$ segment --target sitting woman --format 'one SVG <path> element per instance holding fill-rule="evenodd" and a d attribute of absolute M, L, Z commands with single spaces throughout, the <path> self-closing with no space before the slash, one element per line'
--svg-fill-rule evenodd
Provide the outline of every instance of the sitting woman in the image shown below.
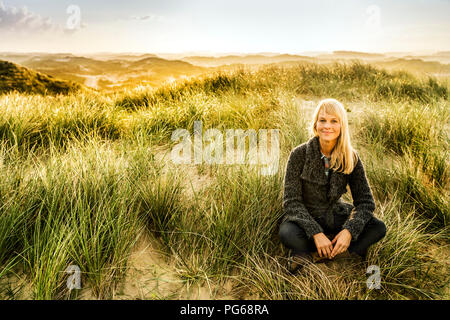
<path fill-rule="evenodd" d="M 289 268 L 292 273 L 304 263 L 311 260 L 313 254 L 323 259 L 332 259 L 338 256 L 352 256 L 365 259 L 368 247 L 383 238 L 386 232 L 385 224 L 373 215 L 375 204 L 361 159 L 351 145 L 346 111 L 341 103 L 334 99 L 326 99 L 319 103 L 314 114 L 312 126 L 314 137 L 292 150 L 286 167 L 283 206 L 284 215 L 279 231 L 280 241 L 292 251 Z M 354 205 L 342 201 L 339 197 L 346 192 L 349 185 Z"/>

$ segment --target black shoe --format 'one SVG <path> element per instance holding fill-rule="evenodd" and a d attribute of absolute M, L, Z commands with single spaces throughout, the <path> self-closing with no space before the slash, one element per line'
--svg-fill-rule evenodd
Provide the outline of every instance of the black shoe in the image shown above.
<path fill-rule="evenodd" d="M 365 262 L 365 258 L 367 257 L 363 256 L 362 256 L 354 252 L 351 252 L 350 254 L 350 258 L 354 263 L 361 264 Z"/>
<path fill-rule="evenodd" d="M 312 252 L 312 259 L 313 263 L 320 263 L 328 261 L 330 261 L 331 260 L 327 257 L 323 256 L 322 257 L 315 251 L 316 252 Z"/>
<path fill-rule="evenodd" d="M 295 273 L 298 271 L 306 265 L 313 262 L 310 254 L 308 253 L 302 253 L 300 254 L 294 254 L 290 256 L 288 260 L 288 265 L 287 267 L 290 273 Z"/>

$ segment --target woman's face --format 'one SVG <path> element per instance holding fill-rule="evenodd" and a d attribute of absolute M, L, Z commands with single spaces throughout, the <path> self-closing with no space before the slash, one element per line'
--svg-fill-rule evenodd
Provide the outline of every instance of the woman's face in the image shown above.
<path fill-rule="evenodd" d="M 320 140 L 332 142 L 338 138 L 340 134 L 340 130 L 341 126 L 339 120 L 336 116 L 325 113 L 323 109 L 319 113 L 318 119 L 316 125 L 316 127 Z"/>

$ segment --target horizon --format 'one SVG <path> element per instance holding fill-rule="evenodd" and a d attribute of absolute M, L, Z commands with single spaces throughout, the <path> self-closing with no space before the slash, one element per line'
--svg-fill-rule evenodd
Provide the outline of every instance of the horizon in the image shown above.
<path fill-rule="evenodd" d="M 395 54 L 428 55 L 445 54 L 449 54 L 450 50 L 434 50 L 412 51 L 382 51 L 378 52 L 372 51 L 363 51 L 345 50 L 322 51 L 289 52 L 226 52 L 190 51 L 170 52 L 130 51 L 88 51 L 84 52 L 44 51 L 0 51 L 0 55 L 11 54 L 47 54 L 64 55 L 64 54 L 77 56 L 80 55 L 100 55 L 104 54 L 127 55 L 141 55 L 152 54 L 156 55 L 160 54 L 165 55 L 178 55 L 193 56 L 191 55 L 210 57 L 217 57 L 215 58 L 237 55 L 245 56 L 248 55 L 286 55 L 307 56 L 314 57 L 315 55 L 326 54 L 348 53 L 361 54 L 378 54 L 382 55 Z"/>

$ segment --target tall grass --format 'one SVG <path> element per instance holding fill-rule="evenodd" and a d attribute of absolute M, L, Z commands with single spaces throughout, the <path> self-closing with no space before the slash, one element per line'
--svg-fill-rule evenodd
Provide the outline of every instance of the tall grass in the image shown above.
<path fill-rule="evenodd" d="M 68 275 L 64 272 L 68 266 L 74 264 L 80 267 L 85 287 L 89 286 L 97 298 L 109 298 L 126 271 L 128 255 L 142 229 L 147 212 L 138 188 L 139 182 L 134 180 L 144 172 L 150 172 L 154 169 L 150 149 L 141 150 L 141 155 L 147 155 L 144 161 L 139 158 L 137 163 L 124 155 L 133 153 L 133 149 L 123 147 L 119 148 L 91 140 L 74 142 L 63 154 L 54 149 L 47 157 L 32 157 L 30 161 L 23 164 L 24 168 L 19 173 L 19 185 L 10 191 L 4 204 L 1 223 L 2 231 L 2 258 L 3 264 L 18 258 L 20 263 L 30 275 L 34 290 L 33 297 L 37 299 L 62 298 L 69 294 L 65 282 Z M 10 164 L 6 164 L 2 169 L 8 173 Z M 7 187 L 9 181 L 4 181 L 3 188 Z"/>
<path fill-rule="evenodd" d="M 196 199 L 203 199 L 190 204 L 183 203 L 178 212 L 172 212 L 172 221 L 176 220 L 176 224 L 160 231 L 170 233 L 162 239 L 167 251 L 174 255 L 182 276 L 187 279 L 221 278 L 232 273 L 233 269 L 242 262 L 246 253 L 250 252 L 255 255 L 272 250 L 276 226 L 281 214 L 280 199 L 281 182 L 280 176 L 270 177 L 261 176 L 258 172 L 252 169 L 221 168 L 217 172 L 217 176 L 212 185 L 205 189 L 202 194 L 198 194 Z"/>
<path fill-rule="evenodd" d="M 437 264 L 436 257 L 431 256 L 432 241 L 443 237 L 444 229 L 436 233 L 430 233 L 426 231 L 426 221 L 417 218 L 414 210 L 403 208 L 395 194 L 392 200 L 379 204 L 379 218 L 383 220 L 390 231 L 370 252 L 369 257 L 369 263 L 381 266 L 383 294 L 378 293 L 378 296 L 385 296 L 386 298 L 403 299 L 408 299 L 412 297 L 426 299 L 435 299 L 439 297 L 445 284 L 440 282 L 430 283 L 429 278 L 436 278 L 440 280 L 440 274 L 435 274 L 430 270 Z"/>
<path fill-rule="evenodd" d="M 302 64 L 292 67 L 265 66 L 254 71 L 243 69 L 229 73 L 223 72 L 200 78 L 167 85 L 156 90 L 137 90 L 109 96 L 91 93 L 74 96 L 49 96 L 9 94 L 0 96 L 0 273 L 0 278 L 5 279 L 14 272 L 23 270 L 32 286 L 31 298 L 42 299 L 77 298 L 66 287 L 68 265 L 80 266 L 83 288 L 89 288 L 97 298 L 111 298 L 127 271 L 129 256 L 141 232 L 150 232 L 162 246 L 175 267 L 174 272 L 188 282 L 234 279 L 239 298 L 253 296 L 270 299 L 315 299 L 446 298 L 441 281 L 449 273 L 432 271 L 441 262 L 427 251 L 430 247 L 448 243 L 448 88 L 432 79 L 418 79 L 406 73 L 391 73 L 358 63 L 327 65 Z M 343 100 L 350 111 L 349 118 L 354 141 L 364 161 L 368 177 L 378 204 L 376 214 L 387 224 L 388 234 L 369 251 L 368 263 L 381 266 L 382 291 L 367 291 L 364 266 L 350 266 L 339 273 L 325 271 L 315 265 L 297 276 L 287 275 L 285 267 L 285 249 L 281 246 L 277 234 L 281 216 L 284 169 L 290 150 L 308 139 L 307 127 L 312 109 L 304 102 L 330 96 Z M 155 144 L 171 145 L 170 136 L 174 129 L 183 128 L 191 132 L 195 120 L 202 120 L 203 129 L 280 129 L 281 155 L 278 172 L 272 176 L 263 176 L 253 167 L 246 165 L 203 165 L 197 167 L 199 175 L 206 175 L 210 183 L 189 197 L 187 188 L 193 174 L 183 166 L 156 161 Z"/>
<path fill-rule="evenodd" d="M 38 96 L 27 96 L 16 94 L 0 95 L 0 139 L 9 147 L 13 146 L 25 154 L 35 149 L 46 149 L 54 146 L 63 147 L 68 141 L 82 139 L 88 135 L 96 135 L 102 138 L 115 139 L 119 137 L 119 131 L 117 115 L 105 102 L 93 95 L 81 94 L 77 96 L 44 97 Z"/>
<path fill-rule="evenodd" d="M 447 228 L 450 216 L 448 185 L 449 185 L 448 156 L 448 133 L 446 129 L 448 117 L 439 104 L 423 106 L 415 104 L 401 104 L 399 105 L 392 105 L 390 109 L 368 111 L 359 119 L 358 124 L 360 128 L 358 132 L 360 138 L 370 144 L 380 146 L 382 150 L 378 157 L 380 161 L 374 162 L 369 174 L 376 189 L 383 190 L 377 194 L 380 199 L 397 192 L 403 204 L 407 204 L 411 208 L 416 208 L 417 214 L 424 217 L 434 229 Z M 391 156 L 385 157 L 390 152 Z M 373 153 L 370 158 L 375 158 Z"/>
<path fill-rule="evenodd" d="M 141 132 L 155 141 L 168 142 L 171 132 L 177 128 L 192 129 L 194 120 L 202 120 L 207 126 L 223 128 L 232 127 L 260 129 L 275 126 L 278 112 L 290 107 L 291 101 L 300 95 L 308 99 L 332 96 L 339 99 L 347 100 L 380 101 L 392 103 L 413 101 L 430 103 L 441 99 L 448 101 L 447 87 L 430 78 L 426 80 L 418 79 L 406 73 L 393 74 L 356 62 L 352 64 L 319 65 L 311 64 L 302 64 L 292 67 L 265 66 L 256 70 L 242 69 L 232 72 L 221 72 L 196 79 L 187 80 L 165 85 L 155 90 L 134 90 L 109 96 L 92 93 L 81 93 L 76 96 L 45 97 L 29 95 L 9 94 L 0 96 L 0 139 L 18 147 L 24 152 L 42 147 L 47 148 L 51 145 L 63 146 L 67 140 L 83 138 L 86 134 L 94 134 L 103 139 L 115 139 L 132 137 Z M 385 93 L 373 89 L 384 86 L 391 88 Z"/>

